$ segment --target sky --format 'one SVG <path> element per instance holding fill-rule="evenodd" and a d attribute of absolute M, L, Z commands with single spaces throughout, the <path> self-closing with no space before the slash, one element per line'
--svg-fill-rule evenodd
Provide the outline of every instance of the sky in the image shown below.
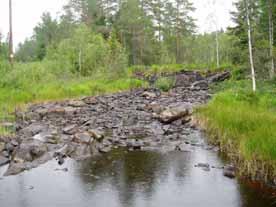
<path fill-rule="evenodd" d="M 58 15 L 62 8 L 64 4 L 66 4 L 67 0 L 13 0 L 13 14 L 14 40 L 16 46 L 18 43 L 24 41 L 24 39 L 31 36 L 33 31 L 33 28 L 39 23 L 42 13 L 46 11 L 50 12 L 54 17 Z M 232 24 L 229 12 L 234 9 L 233 8 L 232 4 L 234 0 L 192 0 L 196 9 L 194 17 L 197 21 L 198 31 L 200 33 L 213 31 L 217 28 L 226 28 Z M 9 26 L 8 25 L 9 21 L 8 16 L 8 4 L 9 0 L 0 0 L 0 32 L 7 35 Z M 217 21 L 212 21 L 211 19 L 215 19 Z"/>

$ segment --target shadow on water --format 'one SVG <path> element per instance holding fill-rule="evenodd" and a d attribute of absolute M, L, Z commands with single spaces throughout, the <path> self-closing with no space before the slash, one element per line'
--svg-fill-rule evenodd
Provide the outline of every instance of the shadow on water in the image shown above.
<path fill-rule="evenodd" d="M 258 193 L 247 185 L 238 183 L 237 181 L 223 177 L 221 170 L 213 169 L 209 172 L 193 166 L 199 162 L 208 162 L 210 165 L 219 166 L 223 164 L 215 152 L 208 151 L 200 148 L 196 148 L 191 153 L 179 152 L 164 153 L 151 151 L 152 152 L 128 152 L 123 149 L 113 151 L 103 156 L 96 157 L 87 161 L 78 162 L 71 160 L 67 160 L 64 166 L 60 167 L 54 160 L 32 171 L 23 173 L 17 176 L 3 178 L 0 182 L 0 207 L 53 207 L 57 206 L 62 207 L 89 206 L 104 207 L 108 206 L 113 207 L 169 207 L 167 206 L 178 207 L 188 206 L 195 207 L 264 207 L 276 206 L 271 198 L 265 197 L 262 193 Z M 68 168 L 68 172 L 57 170 L 56 169 Z"/>

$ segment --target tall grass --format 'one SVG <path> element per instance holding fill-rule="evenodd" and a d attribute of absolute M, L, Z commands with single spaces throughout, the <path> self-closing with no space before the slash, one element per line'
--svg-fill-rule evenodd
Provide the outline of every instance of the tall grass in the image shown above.
<path fill-rule="evenodd" d="M 240 163 L 242 171 L 247 174 L 250 174 L 253 178 L 260 175 L 267 179 L 273 179 L 276 175 L 276 94 L 271 88 L 265 87 L 261 88 L 259 92 L 255 94 L 251 93 L 247 88 L 250 87 L 250 83 L 245 81 L 241 82 L 236 82 L 228 85 L 224 84 L 226 88 L 232 85 L 232 89 L 221 92 L 206 106 L 198 110 L 200 119 L 207 129 L 210 135 L 210 140 L 214 143 L 221 145 L 222 150 L 228 153 L 230 157 Z M 268 84 L 262 83 L 263 87 Z M 264 88 L 266 88 L 266 92 L 264 92 Z"/>
<path fill-rule="evenodd" d="M 0 134 L 4 134 L 9 133 L 10 129 L 8 129 L 1 127 L 1 122 L 14 121 L 14 109 L 24 107 L 27 103 L 40 102 L 54 100 L 58 100 L 83 96 L 90 96 L 109 93 L 118 92 L 135 88 L 148 86 L 145 82 L 138 80 L 127 75 L 120 75 L 109 73 L 96 73 L 92 76 L 84 77 L 65 70 L 57 70 L 61 67 L 52 62 L 47 61 L 23 64 L 16 64 L 13 69 L 8 71 L 0 68 Z"/>

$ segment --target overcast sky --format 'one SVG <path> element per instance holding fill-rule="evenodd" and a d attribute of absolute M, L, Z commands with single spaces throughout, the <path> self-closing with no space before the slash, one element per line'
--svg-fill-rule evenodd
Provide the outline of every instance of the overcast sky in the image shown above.
<path fill-rule="evenodd" d="M 30 37 L 35 26 L 40 20 L 40 18 L 43 12 L 47 11 L 51 12 L 53 16 L 57 16 L 59 11 L 61 11 L 62 7 L 68 0 L 13 0 L 14 24 L 14 37 L 15 45 L 23 41 L 26 37 Z M 215 13 L 214 18 L 217 22 L 217 28 L 225 28 L 231 24 L 231 20 L 229 12 L 233 9 L 232 4 L 234 0 L 192 0 L 196 9 L 197 9 L 194 15 L 197 20 L 197 24 L 199 28 L 199 32 L 208 32 L 215 29 L 216 27 L 215 25 L 210 23 L 212 21 L 206 21 L 209 19 L 210 13 Z M 0 32 L 4 34 L 8 34 L 8 4 L 9 0 L 0 0 Z M 216 3 L 215 7 L 211 6 L 213 2 L 217 2 Z"/>

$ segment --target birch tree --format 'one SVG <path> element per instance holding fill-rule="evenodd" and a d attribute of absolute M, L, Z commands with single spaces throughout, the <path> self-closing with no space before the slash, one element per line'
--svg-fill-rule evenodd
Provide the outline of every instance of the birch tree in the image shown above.
<path fill-rule="evenodd" d="M 275 74 L 274 63 L 274 34 L 273 17 L 273 0 L 268 0 L 268 7 L 269 23 L 269 42 L 271 63 L 270 76 L 271 80 L 273 78 Z"/>
<path fill-rule="evenodd" d="M 250 0 L 245 0 L 246 6 L 246 15 L 248 31 L 248 43 L 249 55 L 251 70 L 252 86 L 253 92 L 257 91 L 256 90 L 256 81 L 254 65 L 253 53 L 252 46 L 251 29 L 250 12 Z"/>

